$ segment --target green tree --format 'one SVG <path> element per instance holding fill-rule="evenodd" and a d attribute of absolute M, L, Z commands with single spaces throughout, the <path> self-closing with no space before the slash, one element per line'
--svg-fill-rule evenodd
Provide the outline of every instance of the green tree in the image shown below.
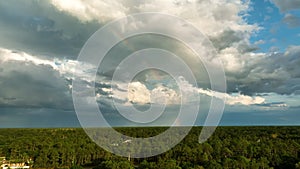
<path fill-rule="evenodd" d="M 138 168 L 141 169 L 156 169 L 157 167 L 155 163 L 153 162 L 147 162 L 147 160 L 143 160 L 140 164 Z"/>
<path fill-rule="evenodd" d="M 134 168 L 130 162 L 128 161 L 113 161 L 110 160 L 102 162 L 99 166 L 94 168 L 95 169 L 134 169 Z"/>
<path fill-rule="evenodd" d="M 171 160 L 165 161 L 160 160 L 158 164 L 158 168 L 165 169 L 181 169 L 181 167 L 177 164 L 175 160 Z"/>
<path fill-rule="evenodd" d="M 73 165 L 70 169 L 85 169 L 81 166 L 77 165 Z"/>

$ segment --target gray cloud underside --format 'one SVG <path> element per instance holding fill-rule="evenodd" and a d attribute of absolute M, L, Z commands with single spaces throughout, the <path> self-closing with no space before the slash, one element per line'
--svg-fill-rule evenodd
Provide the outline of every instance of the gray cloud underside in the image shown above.
<path fill-rule="evenodd" d="M 284 16 L 283 22 L 284 22 L 291 28 L 295 28 L 300 26 L 300 17 L 294 15 L 288 14 Z"/>
<path fill-rule="evenodd" d="M 263 56 L 258 56 L 257 58 L 258 60 L 251 63 L 251 59 L 249 62 L 245 63 L 245 67 L 238 72 L 231 73 L 227 73 L 227 76 L 229 91 L 241 91 L 246 94 L 260 93 L 269 92 L 274 92 L 280 94 L 291 94 L 293 93 L 298 94 L 300 89 L 299 82 L 300 84 L 300 70 L 296 67 L 299 67 L 300 63 L 300 57 L 299 59 L 300 51 L 300 46 L 292 46 L 287 49 L 285 53 L 277 53 L 267 54 Z"/>
<path fill-rule="evenodd" d="M 60 12 L 47 1 L 38 1 L 34 0 L 22 1 L 12 0 L 10 1 L 0 1 L 0 26 L 2 31 L 0 31 L 0 46 L 10 49 L 20 50 L 34 54 L 54 57 L 58 57 L 56 56 L 71 58 L 75 59 L 86 40 L 100 27 L 99 22 L 90 22 L 82 23 L 77 19 L 65 13 Z"/>
<path fill-rule="evenodd" d="M 272 0 L 275 4 L 280 10 L 280 11 L 285 12 L 291 10 L 299 9 L 300 7 L 300 1 L 298 0 Z"/>
<path fill-rule="evenodd" d="M 1 63 L 0 80 L 0 105 L 7 107 L 41 107 L 59 109 L 72 109 L 73 105 L 71 101 L 71 97 L 70 92 L 68 89 L 68 84 L 66 80 L 60 76 L 58 72 L 49 67 L 41 65 L 35 65 L 31 63 L 13 62 L 9 62 L 5 63 Z"/>

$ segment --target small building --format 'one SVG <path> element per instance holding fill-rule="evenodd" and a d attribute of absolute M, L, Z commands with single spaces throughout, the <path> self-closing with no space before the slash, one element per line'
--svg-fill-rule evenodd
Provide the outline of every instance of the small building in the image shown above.
<path fill-rule="evenodd" d="M 1 165 L 1 169 L 26 169 L 31 168 L 29 166 L 24 163 L 13 163 L 9 164 L 3 164 Z"/>
<path fill-rule="evenodd" d="M 26 169 L 30 168 L 30 165 L 29 167 L 28 162 L 12 162 L 5 159 L 7 158 L 3 157 L 0 157 L 1 163 L 0 161 L 1 165 L 0 169 Z"/>

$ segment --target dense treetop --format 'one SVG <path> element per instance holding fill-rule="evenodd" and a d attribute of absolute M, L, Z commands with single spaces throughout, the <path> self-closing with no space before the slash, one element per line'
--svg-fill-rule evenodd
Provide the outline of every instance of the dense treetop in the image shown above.
<path fill-rule="evenodd" d="M 120 169 L 133 168 L 144 169 L 146 168 L 151 169 L 162 168 L 169 169 L 216 168 L 260 168 L 264 169 L 269 168 L 300 168 L 300 127 L 218 127 L 216 131 L 208 141 L 202 144 L 198 144 L 198 137 L 201 131 L 201 127 L 194 127 L 186 138 L 179 144 L 170 150 L 158 156 L 141 159 L 128 159 L 124 157 L 119 157 L 104 150 L 95 144 L 85 133 L 82 129 L 62 128 L 64 129 L 0 129 L 0 156 L 12 161 L 13 162 L 23 162 L 28 161 L 33 168 L 91 168 L 104 169 L 109 168 Z M 167 129 L 162 127 L 151 127 L 149 128 L 115 128 L 120 132 L 127 135 L 135 137 L 148 137 L 157 135 Z"/>

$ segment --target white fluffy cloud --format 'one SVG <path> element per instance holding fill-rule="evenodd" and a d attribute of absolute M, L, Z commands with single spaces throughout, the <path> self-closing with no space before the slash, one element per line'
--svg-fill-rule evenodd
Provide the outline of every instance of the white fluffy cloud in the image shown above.
<path fill-rule="evenodd" d="M 47 66 L 51 68 L 56 71 L 65 78 L 70 79 L 72 79 L 73 75 L 77 77 L 83 78 L 84 80 L 89 81 L 93 80 L 92 75 L 88 73 L 90 69 L 94 69 L 94 66 L 90 65 L 91 64 L 79 63 L 79 62 L 75 60 L 71 60 L 61 59 L 55 58 L 51 60 L 44 58 L 36 57 L 24 52 L 14 51 L 8 49 L 0 48 L 0 63 L 9 62 L 17 62 L 30 63 L 36 65 L 42 65 Z M 80 69 L 75 70 L 75 69 L 80 67 Z"/>
<path fill-rule="evenodd" d="M 32 63 L 37 65 L 41 65 L 41 64 L 50 66 L 54 68 L 55 67 L 56 67 L 55 63 L 51 61 L 38 58 L 28 54 L 24 52 L 20 52 L 14 51 L 8 49 L 0 48 L 0 62 L 16 61 L 21 62 L 32 62 Z"/>
<path fill-rule="evenodd" d="M 260 96 L 253 97 L 241 94 L 236 94 L 230 95 L 226 93 L 222 93 L 209 90 L 199 89 L 198 88 L 198 92 L 202 94 L 204 94 L 208 96 L 214 97 L 225 100 L 227 105 L 233 105 L 237 104 L 246 105 L 261 104 L 265 102 L 265 99 L 262 97 L 258 97 Z"/>
<path fill-rule="evenodd" d="M 144 103 L 150 103 L 151 101 L 151 95 L 150 91 L 146 88 L 147 87 L 139 82 L 133 82 L 128 85 L 128 101 L 130 102 L 146 104 Z"/>
<path fill-rule="evenodd" d="M 197 94 L 199 94 L 224 100 L 228 105 L 234 105 L 238 104 L 243 105 L 248 105 L 261 104 L 265 103 L 265 98 L 258 96 L 253 97 L 241 94 L 230 94 L 218 92 L 207 89 L 198 88 L 194 87 L 186 81 L 181 77 L 178 82 L 182 90 L 180 92 L 165 86 L 159 85 L 151 90 L 146 87 L 146 85 L 140 82 L 132 82 L 127 85 L 118 85 L 121 86 L 121 90 L 115 89 L 112 90 L 112 96 L 119 99 L 133 103 L 144 104 L 156 103 L 159 104 L 179 104 L 183 103 L 183 104 L 191 102 L 197 101 Z M 180 96 L 185 96 L 184 98 Z"/>
<path fill-rule="evenodd" d="M 181 17 L 181 18 L 185 19 L 195 25 L 207 35 L 216 35 L 223 32 L 225 30 L 232 30 L 237 31 L 250 32 L 258 28 L 254 25 L 250 25 L 245 22 L 240 14 L 247 12 L 249 3 L 236 0 L 221 0 L 223 1 L 215 0 L 201 1 L 191 0 L 187 1 L 183 0 L 166 0 L 162 1 L 158 0 L 150 1 L 137 1 L 133 2 L 128 0 L 122 1 L 118 1 L 114 0 L 106 2 L 93 0 L 86 1 L 80 0 L 65 0 L 67 1 L 52 0 L 51 2 L 58 10 L 66 12 L 84 22 L 95 20 L 102 23 L 114 19 L 126 16 L 127 15 L 140 12 L 160 12 Z"/>
<path fill-rule="evenodd" d="M 51 2 L 58 10 L 67 12 L 71 15 L 76 17 L 80 20 L 83 21 L 87 21 L 85 22 L 96 20 L 102 22 L 121 17 L 125 16 L 127 11 L 127 8 L 122 5 L 119 1 L 115 0 L 105 1 L 91 0 L 87 1 L 81 0 L 63 0 L 65 1 L 57 0 L 51 0 Z"/>

